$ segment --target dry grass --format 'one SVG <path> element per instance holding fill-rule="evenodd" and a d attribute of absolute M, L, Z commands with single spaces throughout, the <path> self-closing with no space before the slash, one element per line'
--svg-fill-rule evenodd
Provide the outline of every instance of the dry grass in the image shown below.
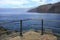
<path fill-rule="evenodd" d="M 23 37 L 17 36 L 13 38 L 9 38 L 8 40 L 57 40 L 57 37 L 51 34 L 48 34 L 40 35 L 40 33 L 35 32 L 31 30 L 26 32 L 23 34 Z"/>

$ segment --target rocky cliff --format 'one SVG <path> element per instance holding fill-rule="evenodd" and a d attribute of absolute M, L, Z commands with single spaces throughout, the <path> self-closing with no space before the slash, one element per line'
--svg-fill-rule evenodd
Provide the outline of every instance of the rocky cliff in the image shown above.
<path fill-rule="evenodd" d="M 30 10 L 27 12 L 33 12 L 44 13 L 60 13 L 60 2 L 52 4 L 50 4 L 42 5 L 36 8 Z"/>

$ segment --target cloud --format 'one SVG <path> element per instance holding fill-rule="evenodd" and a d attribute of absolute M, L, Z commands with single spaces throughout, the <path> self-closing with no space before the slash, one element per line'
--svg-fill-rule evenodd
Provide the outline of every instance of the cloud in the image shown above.
<path fill-rule="evenodd" d="M 45 4 L 50 3 L 52 3 L 60 1 L 60 0 L 0 0 L 0 8 L 22 8 L 26 7 L 24 8 L 29 7 L 34 7 Z"/>
<path fill-rule="evenodd" d="M 1 2 L 0 0 L 0 4 L 8 4 L 19 5 L 26 3 L 29 3 L 26 1 L 21 1 L 23 0 L 19 1 L 9 0 L 2 0 Z"/>
<path fill-rule="evenodd" d="M 26 0 L 25 1 L 23 0 L 0 0 L 0 7 L 6 7 L 7 5 L 7 8 L 10 4 L 10 7 L 14 7 L 15 5 L 15 7 L 19 6 L 19 7 L 23 5 L 24 4 L 28 4 L 30 2 Z"/>

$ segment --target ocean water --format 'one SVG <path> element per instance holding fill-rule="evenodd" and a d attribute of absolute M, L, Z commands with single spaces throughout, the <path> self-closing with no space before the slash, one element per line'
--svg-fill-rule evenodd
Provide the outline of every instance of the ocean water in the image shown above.
<path fill-rule="evenodd" d="M 46 29 L 48 28 L 53 30 L 52 31 L 55 33 L 60 33 L 59 29 L 60 31 L 59 27 L 60 29 L 60 22 L 50 21 L 46 21 L 49 20 L 60 20 L 60 14 L 48 13 L 31 13 L 27 12 L 19 14 L 19 12 L 17 15 L 16 11 L 14 15 L 14 13 L 8 14 L 9 13 L 5 14 L 2 14 L 2 13 L 1 11 L 0 16 L 0 24 L 2 21 L 2 25 L 1 23 L 0 26 L 2 26 L 6 28 L 7 29 L 11 30 L 15 30 L 20 31 L 20 21 L 14 22 L 13 22 L 10 21 L 18 20 L 33 19 L 34 20 L 27 20 L 22 22 L 23 28 L 21 29 L 26 30 L 34 29 L 37 30 L 41 29 L 41 19 L 44 19 L 43 23 L 45 24 L 43 25 L 45 30 Z M 6 23 L 7 21 L 12 23 Z M 35 20 L 35 19 L 39 19 L 40 20 Z M 3 12 L 3 13 L 5 13 L 7 12 Z"/>

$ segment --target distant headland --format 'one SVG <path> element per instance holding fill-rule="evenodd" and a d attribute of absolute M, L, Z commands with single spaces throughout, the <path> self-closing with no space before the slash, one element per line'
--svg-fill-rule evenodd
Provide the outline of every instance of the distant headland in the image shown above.
<path fill-rule="evenodd" d="M 42 5 L 35 8 L 29 10 L 28 12 L 32 12 L 43 13 L 60 13 L 60 2 L 56 2 L 58 3 L 50 4 Z"/>

